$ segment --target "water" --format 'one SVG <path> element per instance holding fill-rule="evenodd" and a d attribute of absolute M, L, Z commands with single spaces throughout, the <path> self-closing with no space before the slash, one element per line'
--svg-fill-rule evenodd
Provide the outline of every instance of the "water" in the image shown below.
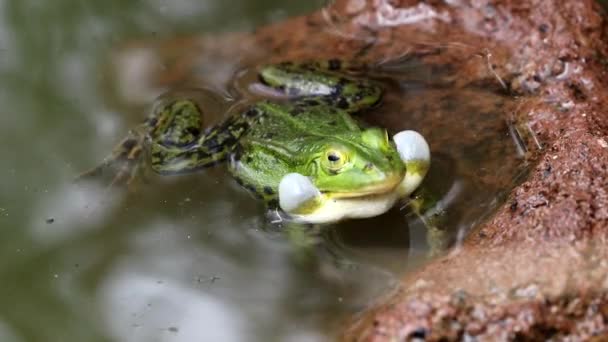
<path fill-rule="evenodd" d="M 164 1 L 160 0 L 87 2 L 60 0 L 49 2 L 0 0 L 0 99 L 2 104 L 0 144 L 0 255 L 0 341 L 292 341 L 328 339 L 338 331 L 343 318 L 367 305 L 369 301 L 393 287 L 402 274 L 425 261 L 429 249 L 422 220 L 400 207 L 378 218 L 348 222 L 321 231 L 316 244 L 292 243 L 286 233 L 268 228 L 263 206 L 235 185 L 222 167 L 197 174 L 178 177 L 151 177 L 133 193 L 94 185 L 76 186 L 71 182 L 78 173 L 100 161 L 132 125 L 140 121 L 151 97 L 169 84 L 180 83 L 173 93 L 192 91 L 192 87 L 207 87 L 200 97 L 220 117 L 237 88 L 229 82 L 242 59 L 234 52 L 237 46 L 247 50 L 252 59 L 263 59 L 267 52 L 239 46 L 239 34 L 212 39 L 221 32 L 244 30 L 320 6 L 320 2 L 300 2 L 288 5 L 278 1 Z M 390 72 L 376 70 L 370 75 L 386 83 L 389 90 L 384 105 L 366 117 L 369 122 L 395 130 L 419 129 L 432 144 L 433 166 L 425 184 L 428 192 L 441 200 L 439 232 L 452 242 L 491 212 L 525 170 L 508 123 L 495 116 L 515 101 L 496 89 L 450 89 L 450 71 L 425 69 L 414 60 L 405 59 Z M 186 81 L 172 82 L 181 75 L 158 70 L 157 59 L 184 58 L 184 52 L 189 52 L 198 72 Z M 207 34 L 201 50 L 184 49 L 192 43 L 192 34 Z M 166 75 L 150 82 L 139 75 Z M 155 49 L 139 49 L 153 44 Z"/>

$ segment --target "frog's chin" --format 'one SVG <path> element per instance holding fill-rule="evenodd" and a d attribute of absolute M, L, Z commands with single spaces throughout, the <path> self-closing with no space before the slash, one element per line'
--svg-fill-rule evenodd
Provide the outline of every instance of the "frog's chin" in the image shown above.
<path fill-rule="evenodd" d="M 332 223 L 347 219 L 367 218 L 380 215 L 390 210 L 398 199 L 399 195 L 397 191 L 390 191 L 385 193 L 365 195 L 361 195 L 356 197 L 330 197 L 323 195 L 319 198 L 315 209 L 307 213 L 295 214 L 291 214 L 293 220 L 297 222 L 302 222 L 314 224 Z"/>
<path fill-rule="evenodd" d="M 325 191 L 320 188 L 320 192 L 329 198 L 336 199 L 348 199 L 346 198 L 354 199 L 358 198 L 363 199 L 367 197 L 373 197 L 392 192 L 399 186 L 403 179 L 403 174 L 396 174 L 391 177 L 380 183 L 375 184 L 371 185 L 358 189 L 355 191 Z"/>

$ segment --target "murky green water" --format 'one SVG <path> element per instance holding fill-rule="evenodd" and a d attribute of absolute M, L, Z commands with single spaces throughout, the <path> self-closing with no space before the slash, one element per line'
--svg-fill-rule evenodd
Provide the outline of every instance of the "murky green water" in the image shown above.
<path fill-rule="evenodd" d="M 370 299 L 392 287 L 402 273 L 423 260 L 428 249 L 421 220 L 398 208 L 380 218 L 345 223 L 325 230 L 316 246 L 304 250 L 290 243 L 284 232 L 268 229 L 263 206 L 239 189 L 221 167 L 197 174 L 165 178 L 153 177 L 136 192 L 130 193 L 93 186 L 74 186 L 72 180 L 78 173 L 100 161 L 132 124 L 143 117 L 139 107 L 119 104 L 117 82 L 106 68 L 112 53 L 127 42 L 164 40 L 190 33 L 202 34 L 246 29 L 320 6 L 320 2 L 304 2 L 254 1 L 141 0 L 137 1 L 3 0 L 0 6 L 0 166 L 0 341 L 305 341 L 326 339 L 334 333 L 343 317 L 367 305 Z M 442 227 L 453 239 L 492 210 L 522 169 L 507 123 L 493 120 L 493 115 L 508 98 L 483 89 L 473 89 L 453 94 L 434 72 L 408 62 L 391 74 L 391 96 L 369 120 L 396 130 L 413 128 L 425 133 L 433 148 L 434 162 L 426 184 L 444 202 L 446 222 Z M 399 102 L 418 103 L 407 108 L 408 117 L 389 115 Z M 461 134 L 471 127 L 492 140 L 484 144 L 473 134 L 465 139 Z M 487 180 L 489 174 L 503 180 L 499 185 Z M 434 104 L 425 107 L 423 98 Z"/>

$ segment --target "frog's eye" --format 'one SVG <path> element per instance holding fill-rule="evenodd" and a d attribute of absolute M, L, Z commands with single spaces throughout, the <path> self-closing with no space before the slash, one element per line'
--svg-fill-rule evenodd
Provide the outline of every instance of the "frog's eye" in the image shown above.
<path fill-rule="evenodd" d="M 346 164 L 347 160 L 347 155 L 341 151 L 332 149 L 326 152 L 322 162 L 323 167 L 327 170 L 332 173 L 336 173 Z"/>

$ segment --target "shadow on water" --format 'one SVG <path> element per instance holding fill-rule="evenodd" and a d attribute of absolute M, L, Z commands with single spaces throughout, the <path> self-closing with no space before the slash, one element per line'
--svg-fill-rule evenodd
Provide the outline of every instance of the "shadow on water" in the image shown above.
<path fill-rule="evenodd" d="M 112 1 L 83 3 L 69 0 L 46 2 L 0 0 L 2 19 L 0 23 L 0 97 L 2 104 L 0 146 L 2 165 L 0 172 L 0 277 L 3 283 L 0 298 L 0 341 L 81 341 L 324 340 L 344 315 L 364 307 L 370 299 L 392 287 L 402 273 L 426 260 L 428 249 L 426 230 L 420 218 L 401 206 L 378 218 L 346 222 L 324 230 L 320 243 L 303 257 L 282 233 L 267 231 L 263 206 L 234 184 L 222 166 L 197 174 L 175 177 L 152 177 L 135 192 L 117 191 L 92 184 L 73 186 L 72 177 L 104 156 L 131 124 L 141 119 L 141 111 L 118 113 L 129 106 L 114 106 L 105 87 L 112 75 L 99 71 L 118 44 L 138 38 L 154 40 L 190 32 L 240 30 L 314 8 L 320 3 L 286 5 L 275 1 L 206 2 L 183 0 L 169 4 L 162 1 Z M 424 187 L 442 218 L 438 227 L 450 241 L 491 213 L 524 170 L 506 122 L 496 119 L 512 99 L 488 88 L 452 89 L 448 75 L 420 67 L 413 59 L 398 66 L 387 76 L 380 71 L 376 76 L 389 85 L 384 104 L 366 117 L 366 121 L 395 130 L 418 129 L 431 143 L 433 163 Z"/>

